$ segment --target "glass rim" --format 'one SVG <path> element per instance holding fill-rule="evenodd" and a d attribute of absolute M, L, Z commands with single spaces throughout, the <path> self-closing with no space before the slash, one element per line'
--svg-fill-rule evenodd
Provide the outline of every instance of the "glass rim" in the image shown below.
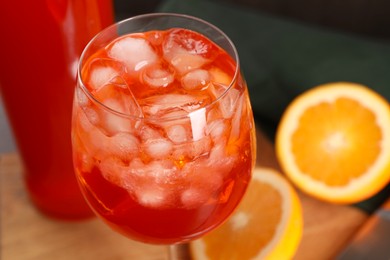
<path fill-rule="evenodd" d="M 187 118 L 192 114 L 202 110 L 206 110 L 217 103 L 227 94 L 237 81 L 240 73 L 240 64 L 238 52 L 236 47 L 232 41 L 221 29 L 209 22 L 200 18 L 186 14 L 178 13 L 157 12 L 155 13 L 149 13 L 133 16 L 114 23 L 105 28 L 96 34 L 88 43 L 84 48 L 79 58 L 77 69 L 77 79 L 78 85 L 91 101 L 109 112 L 122 117 L 136 120 L 159 121 L 163 120 L 166 121 Z M 220 33 L 230 46 L 234 53 L 234 57 L 236 65 L 234 74 L 227 88 L 216 98 L 206 105 L 205 105 L 186 113 L 186 115 L 164 117 L 163 119 L 160 117 L 141 117 L 126 113 L 120 112 L 104 104 L 103 102 L 96 98 L 86 86 L 82 77 L 82 67 L 84 58 L 86 53 L 93 43 L 105 34 L 105 33 L 133 20 L 145 18 L 162 17 L 162 16 L 184 18 L 184 19 L 193 20 L 202 23 L 207 26 Z M 201 34 L 210 40 L 220 48 L 223 49 L 220 45 L 200 32 L 192 30 Z M 191 29 L 183 27 L 171 27 L 174 28 Z M 116 39 L 112 39 L 108 44 Z M 124 35 L 118 35 L 119 37 Z"/>

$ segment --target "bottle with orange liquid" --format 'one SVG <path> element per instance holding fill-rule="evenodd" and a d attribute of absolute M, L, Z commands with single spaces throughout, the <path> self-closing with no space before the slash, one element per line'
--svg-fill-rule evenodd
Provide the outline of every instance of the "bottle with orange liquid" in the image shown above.
<path fill-rule="evenodd" d="M 1 1 L 0 6 L 0 33 L 2 38 L 0 52 L 2 63 L 0 71 L 0 90 L 24 167 L 25 182 L 32 201 L 38 209 L 50 216 L 63 219 L 79 219 L 93 215 L 80 193 L 74 174 L 72 162 L 70 131 L 73 91 L 76 83 L 76 69 L 79 57 L 87 42 L 99 31 L 113 22 L 113 8 L 111 0 L 40 0 L 34 1 L 20 0 L 18 1 Z"/>

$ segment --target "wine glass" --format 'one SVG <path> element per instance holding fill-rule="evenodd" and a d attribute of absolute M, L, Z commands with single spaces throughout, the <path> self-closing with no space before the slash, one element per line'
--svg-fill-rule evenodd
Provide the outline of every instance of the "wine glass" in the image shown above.
<path fill-rule="evenodd" d="M 255 127 L 246 83 L 240 71 L 238 54 L 231 40 L 220 30 L 206 21 L 183 14 L 155 13 L 137 16 L 117 23 L 99 33 L 86 47 L 80 59 L 78 70 L 78 80 L 74 98 L 72 125 L 72 139 L 74 166 L 83 195 L 95 213 L 114 230 L 132 239 L 147 243 L 172 245 L 185 243 L 201 236 L 222 224 L 236 208 L 247 188 L 255 162 Z"/>

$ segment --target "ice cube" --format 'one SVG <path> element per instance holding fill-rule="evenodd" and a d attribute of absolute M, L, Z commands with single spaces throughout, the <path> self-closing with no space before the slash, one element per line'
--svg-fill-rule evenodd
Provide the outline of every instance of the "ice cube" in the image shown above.
<path fill-rule="evenodd" d="M 210 98 L 206 96 L 200 96 L 198 97 L 189 95 L 181 94 L 167 94 L 163 95 L 156 95 L 145 99 L 139 102 L 145 115 L 152 117 L 160 117 L 168 113 L 175 111 L 182 110 L 186 112 L 190 112 L 200 108 L 206 105 L 210 102 Z"/>
<path fill-rule="evenodd" d="M 226 158 L 226 144 L 224 143 L 216 143 L 211 150 L 209 158 L 209 162 L 212 164 L 214 162 L 216 162 L 223 159 L 225 156 Z"/>
<path fill-rule="evenodd" d="M 212 148 L 212 145 L 211 140 L 209 136 L 204 136 L 203 138 L 192 142 L 191 145 L 190 153 L 192 158 L 196 158 L 198 157 L 210 155 L 209 154 Z"/>
<path fill-rule="evenodd" d="M 181 75 L 182 75 L 196 69 L 200 68 L 208 62 L 208 60 L 198 55 L 188 53 L 177 50 L 177 52 L 169 61 Z"/>
<path fill-rule="evenodd" d="M 88 105 L 89 103 L 89 99 L 83 90 L 79 87 L 77 87 L 75 93 L 75 97 L 76 95 L 77 101 L 79 106 L 84 107 Z"/>
<path fill-rule="evenodd" d="M 87 173 L 91 172 L 94 166 L 95 166 L 93 158 L 88 154 L 84 152 L 80 152 L 82 153 L 77 153 L 76 158 L 78 158 L 79 163 L 80 167 L 80 170 L 83 172 L 87 172 Z"/>
<path fill-rule="evenodd" d="M 101 145 L 108 142 L 108 138 L 99 128 L 95 127 L 91 127 L 88 131 L 85 132 L 81 138 L 85 148 L 88 153 L 92 156 L 97 156 L 100 158 L 105 155 L 103 147 L 105 145 Z"/>
<path fill-rule="evenodd" d="M 78 109 L 73 111 L 75 113 L 74 116 L 78 118 L 73 121 L 73 129 L 71 139 L 74 155 L 75 153 L 74 159 L 75 157 L 75 164 L 79 166 L 76 166 L 82 170 L 80 171 L 86 172 L 90 172 L 93 167 L 93 159 L 91 154 L 86 150 L 85 143 L 87 134 L 92 127 L 81 109 Z M 84 122 L 88 124 L 88 130 L 85 130 L 83 126 Z M 81 119 L 82 116 L 85 119 Z"/>
<path fill-rule="evenodd" d="M 138 71 L 147 65 L 151 64 L 157 61 L 158 57 L 154 50 L 145 39 L 140 38 L 136 38 L 127 36 L 115 42 L 111 48 L 108 52 L 109 56 L 126 64 L 127 68 L 133 71 Z"/>
<path fill-rule="evenodd" d="M 173 29 L 170 33 L 166 38 L 162 45 L 163 47 L 163 51 L 164 59 L 171 63 L 180 74 L 184 74 L 192 70 L 200 68 L 209 62 L 210 62 L 210 59 L 205 57 L 209 57 L 217 52 L 212 51 L 213 47 L 212 45 L 202 40 L 199 36 L 194 33 L 192 34 L 188 34 L 184 31 L 180 29 Z"/>
<path fill-rule="evenodd" d="M 207 70 L 200 69 L 196 69 L 196 70 L 191 71 L 184 75 L 181 80 L 182 86 L 184 89 L 189 90 L 201 89 L 206 88 L 210 81 L 210 76 Z"/>
<path fill-rule="evenodd" d="M 175 184 L 175 182 L 178 176 L 177 177 L 177 172 L 178 170 L 174 163 L 169 159 L 162 159 L 160 160 L 156 160 L 152 161 L 148 164 L 147 165 L 147 172 L 148 170 L 150 176 L 152 177 L 154 182 L 168 189 L 171 189 L 165 185 L 174 184 Z"/>
<path fill-rule="evenodd" d="M 139 134 L 141 138 L 142 142 L 146 142 L 147 140 L 154 139 L 158 139 L 162 138 L 162 136 L 158 130 L 150 126 L 145 125 L 140 128 Z"/>
<path fill-rule="evenodd" d="M 190 127 L 190 118 L 188 117 L 188 113 L 184 110 L 175 109 L 173 110 L 168 112 L 164 114 L 161 114 L 159 118 L 155 120 L 153 120 L 153 123 L 161 127 L 167 132 L 169 128 L 176 125 L 180 125 L 184 127 Z"/>
<path fill-rule="evenodd" d="M 216 120 L 223 119 L 223 117 L 219 108 L 220 107 L 213 105 L 215 106 L 210 107 L 210 108 L 207 113 L 207 120 L 208 122 L 212 122 Z"/>
<path fill-rule="evenodd" d="M 167 139 L 159 138 L 161 139 L 151 139 L 146 141 L 143 145 L 145 152 L 150 158 L 157 159 L 165 158 L 169 156 L 172 150 L 173 146 L 172 142 L 171 142 Z"/>
<path fill-rule="evenodd" d="M 110 82 L 110 80 L 114 78 L 118 74 L 115 69 L 114 69 L 110 67 L 97 67 L 99 68 L 95 68 L 91 73 L 91 77 L 90 82 L 91 82 L 91 86 L 96 90 L 100 88 L 106 84 Z"/>
<path fill-rule="evenodd" d="M 136 157 L 131 161 L 129 165 L 129 169 L 131 169 L 131 173 L 132 172 L 138 175 L 144 175 L 145 167 L 146 169 L 145 165 L 141 159 Z"/>
<path fill-rule="evenodd" d="M 142 71 L 142 80 L 148 85 L 153 88 L 167 87 L 168 86 L 174 81 L 174 72 L 171 71 L 167 68 L 163 68 L 160 66 L 149 66 Z"/>
<path fill-rule="evenodd" d="M 170 140 L 175 143 L 179 143 L 186 142 L 187 140 L 187 132 L 185 127 L 181 125 L 173 125 L 168 127 L 167 128 L 167 135 Z"/>
<path fill-rule="evenodd" d="M 100 101 L 104 103 L 104 100 L 109 99 L 114 99 L 123 100 L 124 97 L 132 95 L 131 91 L 126 82 L 121 76 L 117 76 L 111 80 L 112 81 L 102 86 L 97 90 L 94 92 L 94 96 Z"/>
<path fill-rule="evenodd" d="M 234 113 L 231 124 L 232 126 L 230 137 L 230 139 L 234 141 L 235 140 L 239 138 L 241 125 L 241 119 L 243 115 L 243 110 L 244 112 L 246 108 L 244 103 L 245 97 L 245 95 L 241 95 L 236 103 L 236 110 Z"/>
<path fill-rule="evenodd" d="M 170 195 L 170 191 L 162 189 L 157 186 L 145 186 L 141 189 L 137 189 L 135 194 L 137 198 L 139 203 L 144 206 L 152 208 L 167 208 L 171 205 L 172 201 L 172 199 Z"/>
<path fill-rule="evenodd" d="M 113 135 L 119 132 L 133 132 L 140 124 L 139 118 L 143 118 L 143 113 L 137 101 L 129 89 L 125 87 L 124 89 L 122 85 L 110 84 L 101 88 L 96 92 L 96 96 L 100 102 L 113 111 L 108 110 L 101 107 L 99 111 L 102 124 L 101 126 L 109 135 Z"/>
<path fill-rule="evenodd" d="M 224 177 L 228 174 L 229 174 L 238 158 L 238 155 L 228 155 L 226 151 L 227 148 L 225 143 L 219 143 L 213 147 L 210 152 L 209 159 L 208 157 L 207 165 L 213 167 L 213 171 L 218 172 L 219 172 L 222 177 Z"/>
<path fill-rule="evenodd" d="M 210 135 L 214 143 L 217 143 L 225 136 L 228 129 L 226 128 L 228 127 L 225 119 L 218 119 L 209 123 L 206 130 L 206 133 Z"/>
<path fill-rule="evenodd" d="M 106 152 L 111 154 L 123 160 L 129 160 L 133 157 L 136 156 L 139 151 L 139 140 L 133 135 L 128 133 L 122 132 L 121 132 L 109 138 L 109 142 L 108 142 L 106 147 L 105 148 Z"/>
<path fill-rule="evenodd" d="M 101 122 L 101 127 L 106 131 L 108 135 L 115 135 L 116 133 L 123 132 L 131 132 L 133 131 L 131 119 L 125 117 L 121 115 L 119 115 L 110 111 L 104 110 L 102 108 L 101 115 L 102 115 Z M 112 99 L 108 99 L 104 101 L 104 104 L 111 109 L 120 113 L 125 113 L 126 111 L 124 106 L 119 101 Z"/>
<path fill-rule="evenodd" d="M 133 192 L 141 205 L 154 208 L 158 207 L 161 208 L 165 208 L 171 206 L 174 200 L 175 181 L 177 169 L 170 160 L 161 160 L 153 161 L 145 165 L 140 159 L 135 159 L 130 163 L 129 168 L 131 171 L 132 178 L 127 180 L 126 186 L 132 188 L 128 190 Z"/>
<path fill-rule="evenodd" d="M 189 188 L 201 188 L 203 192 L 209 195 L 219 189 L 220 189 L 223 184 L 223 172 L 220 168 L 219 162 L 216 161 L 211 164 L 207 158 L 200 158 L 188 163 L 183 167 L 182 171 L 182 175 L 185 176 L 185 179 L 188 184 Z"/>
<path fill-rule="evenodd" d="M 167 113 L 174 109 L 196 102 L 195 98 L 189 95 L 175 94 L 168 94 L 166 95 L 158 95 L 152 96 L 141 101 L 140 103 L 144 113 L 152 116 L 156 115 L 156 116 Z"/>
<path fill-rule="evenodd" d="M 91 91 L 95 91 L 115 80 L 115 78 L 123 73 L 124 69 L 123 65 L 115 60 L 104 58 L 96 58 L 88 64 L 89 73 L 86 80 L 87 86 Z"/>
<path fill-rule="evenodd" d="M 215 99 L 219 99 L 219 105 L 221 113 L 224 118 L 231 118 L 234 112 L 237 108 L 237 103 L 239 99 L 240 95 L 240 91 L 239 90 L 232 87 L 232 88 L 228 89 L 226 86 L 214 83 L 209 85 L 209 88 Z"/>
<path fill-rule="evenodd" d="M 165 53 L 169 54 L 172 52 L 176 52 L 177 49 L 183 50 L 188 53 L 192 54 L 201 55 L 204 57 L 212 57 L 217 54 L 215 45 L 214 47 L 211 42 L 207 42 L 205 37 L 200 34 L 181 29 L 172 29 L 169 34 L 165 39 L 163 43 L 163 49 Z"/>
<path fill-rule="evenodd" d="M 181 195 L 181 202 L 185 208 L 190 209 L 196 208 L 201 206 L 207 202 L 210 194 L 203 189 L 197 188 L 192 187 L 184 191 Z"/>
<path fill-rule="evenodd" d="M 113 184 L 118 186 L 124 188 L 124 180 L 128 174 L 128 169 L 122 162 L 122 161 L 116 158 L 112 157 L 105 157 L 104 160 L 100 160 L 99 168 L 103 177 L 108 181 Z"/>
<path fill-rule="evenodd" d="M 191 127 L 190 120 L 188 116 L 188 113 L 182 110 L 173 110 L 168 113 L 160 115 L 159 117 L 154 117 L 148 121 L 153 128 L 158 130 L 160 137 L 165 137 L 174 144 L 178 144 L 187 141 L 191 139 Z"/>
<path fill-rule="evenodd" d="M 129 163 L 129 168 L 133 176 L 136 176 L 139 185 L 148 184 L 157 184 L 162 185 L 172 183 L 175 179 L 177 174 L 177 168 L 171 160 L 165 159 L 157 160 L 153 160 L 146 164 L 139 158 L 135 158 Z"/>
<path fill-rule="evenodd" d="M 100 119 L 98 113 L 93 109 L 89 107 L 85 107 L 80 109 L 79 108 L 77 115 L 78 115 L 78 119 L 77 120 L 82 129 L 86 132 L 90 131 L 93 128 L 99 123 Z"/>
<path fill-rule="evenodd" d="M 211 76 L 213 82 L 223 85 L 227 87 L 232 83 L 232 77 L 230 76 L 225 72 L 219 68 L 217 67 L 213 67 L 209 69 L 209 72 Z"/>

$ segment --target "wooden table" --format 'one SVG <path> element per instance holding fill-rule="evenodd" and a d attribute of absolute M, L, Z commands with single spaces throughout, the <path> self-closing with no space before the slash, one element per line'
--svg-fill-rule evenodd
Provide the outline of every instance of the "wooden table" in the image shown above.
<path fill-rule="evenodd" d="M 95 219 L 78 222 L 66 222 L 50 219 L 40 214 L 30 203 L 24 188 L 21 174 L 22 170 L 20 160 L 17 154 L 0 154 L 1 215 L 1 246 L 0 251 L 2 260 L 46 260 L 77 259 L 89 260 L 118 259 L 163 260 L 168 259 L 168 252 L 165 246 L 148 245 L 132 241 L 113 232 L 101 222 Z M 295 259 L 331 259 L 344 247 L 346 243 L 356 231 L 367 219 L 367 215 L 356 208 L 345 206 L 329 205 L 299 193 L 304 211 L 304 234 Z M 260 133 L 258 133 L 258 165 L 279 169 L 272 144 Z"/>

